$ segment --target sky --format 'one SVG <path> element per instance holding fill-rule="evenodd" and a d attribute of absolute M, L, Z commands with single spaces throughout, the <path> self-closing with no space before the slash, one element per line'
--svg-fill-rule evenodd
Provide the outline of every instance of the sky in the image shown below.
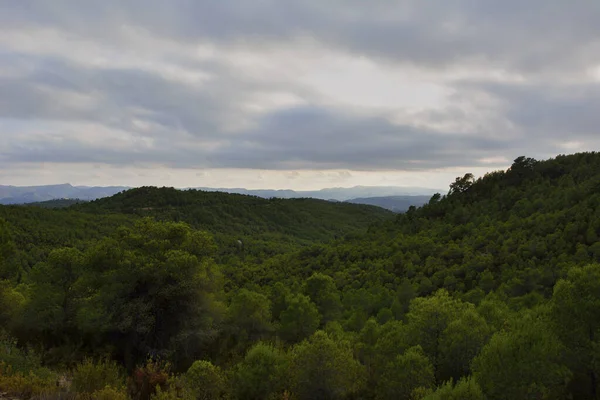
<path fill-rule="evenodd" d="M 582 151 L 600 151 L 600 0 L 225 0 L 0 0 L 0 184 L 29 185 L 64 183 L 83 185 L 279 188 L 306 190 L 359 185 L 414 186 L 445 189 L 455 176 L 507 168 L 520 155 L 541 159 Z"/>

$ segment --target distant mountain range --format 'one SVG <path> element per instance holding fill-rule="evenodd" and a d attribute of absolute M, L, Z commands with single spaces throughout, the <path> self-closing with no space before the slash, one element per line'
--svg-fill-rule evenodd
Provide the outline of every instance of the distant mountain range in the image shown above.
<path fill-rule="evenodd" d="M 100 198 L 111 196 L 129 188 L 117 186 L 105 187 L 73 186 L 69 184 L 60 184 L 56 185 L 32 186 L 0 186 L 0 204 L 21 204 L 39 202 L 58 199 L 67 199 L 94 200 Z"/>
<path fill-rule="evenodd" d="M 301 198 L 303 197 L 327 200 L 346 201 L 359 198 L 383 197 L 394 196 L 430 196 L 441 191 L 437 189 L 414 187 L 376 186 L 356 186 L 349 188 L 329 188 L 313 191 L 273 190 L 252 190 L 241 188 L 213 188 L 199 187 L 195 189 L 210 191 L 218 191 L 230 193 L 253 195 L 266 198 L 276 197 L 281 198 Z"/>
<path fill-rule="evenodd" d="M 357 198 L 346 201 L 352 203 L 378 206 L 395 212 L 404 212 L 408 210 L 410 206 L 420 207 L 425 204 L 430 200 L 431 196 L 385 196 L 381 197 L 377 197 Z"/>
<path fill-rule="evenodd" d="M 315 191 L 271 190 L 252 190 L 241 188 L 216 188 L 200 187 L 194 189 L 250 195 L 266 198 L 313 198 L 325 200 L 374 205 L 397 212 L 406 211 L 410 205 L 419 206 L 426 203 L 432 195 L 441 191 L 435 189 L 415 187 L 373 186 L 357 186 L 350 188 L 328 188 Z M 101 187 L 75 186 L 68 184 L 60 184 L 58 185 L 32 186 L 25 187 L 13 186 L 0 186 L 0 204 L 16 204 L 37 203 L 60 199 L 76 199 L 88 201 L 111 196 L 131 188 L 122 186 Z"/>

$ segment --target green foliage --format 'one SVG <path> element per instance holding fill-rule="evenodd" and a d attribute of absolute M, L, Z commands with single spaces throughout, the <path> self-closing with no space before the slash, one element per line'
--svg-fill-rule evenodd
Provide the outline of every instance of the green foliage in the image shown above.
<path fill-rule="evenodd" d="M 462 178 L 458 177 L 456 178 L 454 183 L 450 184 L 450 195 L 454 194 L 458 194 L 466 192 L 473 184 L 475 180 L 473 173 L 466 173 Z"/>
<path fill-rule="evenodd" d="M 287 297 L 291 294 L 289 289 L 281 282 L 276 282 L 270 289 L 270 296 L 272 315 L 275 320 L 279 319 L 281 314 L 287 307 Z"/>
<path fill-rule="evenodd" d="M 112 197 L 78 205 L 73 208 L 87 212 L 102 213 L 107 211 L 155 217 L 162 220 L 186 222 L 194 227 L 208 230 L 214 233 L 221 233 L 240 236 L 255 235 L 267 232 L 278 233 L 308 240 L 321 239 L 331 239 L 334 235 L 358 231 L 365 228 L 373 222 L 391 218 L 393 213 L 377 207 L 344 203 L 336 203 L 313 199 L 264 199 L 252 196 L 194 190 L 183 191 L 170 188 L 143 187 L 123 192 Z"/>
<path fill-rule="evenodd" d="M 489 400 L 510 398 L 517 399 L 565 399 L 567 386 L 572 374 L 564 364 L 564 348 L 550 328 L 546 316 L 537 312 L 526 312 L 504 330 L 496 333 L 473 361 L 473 368 L 474 376 Z"/>
<path fill-rule="evenodd" d="M 513 317 L 513 313 L 505 302 L 493 296 L 488 296 L 478 305 L 477 310 L 478 314 L 484 318 L 492 331 L 499 331 L 506 325 L 507 321 Z"/>
<path fill-rule="evenodd" d="M 189 388 L 186 387 L 182 379 L 171 379 L 167 388 L 163 389 L 159 386 L 156 389 L 156 393 L 151 396 L 151 400 L 195 400 L 196 398 Z"/>
<path fill-rule="evenodd" d="M 212 400 L 222 398 L 225 392 L 225 388 L 226 380 L 220 368 L 214 365 L 209 361 L 195 361 L 185 374 L 184 378 L 186 386 L 197 400 Z"/>
<path fill-rule="evenodd" d="M 358 392 L 362 387 L 365 381 L 365 371 L 358 361 L 353 358 L 352 351 L 348 343 L 337 342 L 332 339 L 323 331 L 318 331 L 309 339 L 293 347 L 290 356 L 290 383 L 292 392 L 299 400 L 308 399 L 330 399 L 341 398 Z"/>
<path fill-rule="evenodd" d="M 262 343 L 258 343 L 249 350 L 243 361 L 237 364 L 233 370 L 232 383 L 235 397 L 239 399 L 256 400 L 266 399 L 274 397 L 278 393 L 283 392 L 286 375 L 287 361 L 286 355 L 279 349 L 268 344 Z"/>
<path fill-rule="evenodd" d="M 39 376 L 32 372 L 26 374 L 20 373 L 13 373 L 10 367 L 6 366 L 0 361 L 0 392 L 18 398 L 51 398 L 58 395 L 60 391 L 56 384 L 56 376 Z"/>
<path fill-rule="evenodd" d="M 410 346 L 409 333 L 406 325 L 399 321 L 393 321 L 387 323 L 376 330 L 367 341 L 363 335 L 361 346 L 367 345 L 371 355 L 369 363 L 365 362 L 371 373 L 371 379 L 376 382 L 384 369 L 389 363 L 394 361 L 398 355 L 403 354 Z M 367 323 L 363 329 L 368 329 L 371 323 Z"/>
<path fill-rule="evenodd" d="M 569 352 L 569 364 L 575 374 L 572 386 L 574 391 L 580 396 L 588 396 L 593 399 L 600 395 L 600 264 L 596 264 L 574 269 L 569 270 L 567 278 L 559 281 L 554 288 L 551 313 L 556 330 Z"/>
<path fill-rule="evenodd" d="M 281 322 L 279 330 L 279 334 L 281 338 L 290 343 L 296 343 L 308 337 L 314 333 L 320 324 L 321 317 L 316 306 L 310 300 L 307 296 L 299 294 L 289 296 L 286 301 L 288 305 L 287 309 L 281 313 Z"/>
<path fill-rule="evenodd" d="M 139 188 L 110 198 L 60 209 L 20 206 L 0 207 L 0 326 L 14 338 L 0 340 L 1 383 L 27 395 L 49 393 L 83 398 L 123 396 L 118 385 L 98 383 L 91 389 L 74 389 L 80 393 L 56 393 L 56 371 L 70 370 L 83 359 L 113 359 L 130 375 L 128 387 L 130 398 L 195 399 L 188 383 L 201 382 L 201 396 L 228 396 L 236 398 L 483 398 L 551 398 L 598 399 L 600 366 L 600 164 L 600 153 L 584 153 L 542 161 L 519 156 L 508 171 L 495 171 L 475 180 L 469 173 L 452 184 L 448 196 L 433 196 L 428 204 L 395 216 L 377 208 L 303 199 L 286 200 L 162 188 Z M 135 367 L 147 359 L 170 361 L 175 375 L 161 361 Z M 97 367 L 85 362 L 77 367 L 93 376 Z"/>
<path fill-rule="evenodd" d="M 31 350 L 24 350 L 18 347 L 16 341 L 0 331 L 0 393 L 7 393 L 8 395 L 29 398 L 33 396 L 38 396 L 49 395 L 57 393 L 59 389 L 56 384 L 58 375 L 47 368 L 43 367 L 41 363 L 41 358 Z"/>
<path fill-rule="evenodd" d="M 485 397 L 477 382 L 471 377 L 460 379 L 454 386 L 452 381 L 449 381 L 440 387 L 433 393 L 424 397 L 423 400 L 485 400 Z"/>
<path fill-rule="evenodd" d="M 130 215 L 114 214 L 98 216 L 85 213 L 77 212 L 71 209 L 47 209 L 25 206 L 0 206 L 0 222 L 0 238 L 7 237 L 12 247 L 12 254 L 8 265 L 13 273 L 13 278 L 17 280 L 28 273 L 31 268 L 39 262 L 46 261 L 48 254 L 57 248 L 64 247 L 74 247 L 81 250 L 88 247 L 95 240 L 101 239 L 111 234 L 120 226 L 131 226 L 134 219 Z M 2 236 L 2 230 L 7 228 L 9 236 Z"/>
<path fill-rule="evenodd" d="M 56 345 L 63 344 L 68 332 L 73 330 L 75 326 L 77 291 L 75 287 L 76 282 L 83 272 L 83 255 L 79 250 L 71 248 L 63 248 L 54 250 L 50 253 L 46 262 L 37 264 L 28 275 L 26 281 L 29 301 L 25 304 L 19 328 L 28 330 L 32 335 L 36 335 L 40 340 Z"/>
<path fill-rule="evenodd" d="M 304 282 L 304 292 L 316 305 L 322 317 L 322 324 L 338 319 L 339 319 L 342 306 L 339 292 L 332 278 L 326 275 L 320 273 L 316 273 Z"/>
<path fill-rule="evenodd" d="M 42 378 L 46 378 L 54 376 L 53 372 L 42 366 L 41 357 L 30 349 L 23 349 L 17 346 L 17 341 L 4 333 L 0 332 L 0 363 L 2 366 L 2 375 L 11 375 L 18 374 L 25 376 L 32 374 Z"/>
<path fill-rule="evenodd" d="M 450 322 L 444 330 L 440 339 L 439 348 L 439 381 L 443 381 L 451 378 L 457 380 L 470 374 L 470 363 L 488 341 L 491 335 L 491 331 L 484 318 L 477 313 L 473 308 L 469 308 L 456 319 Z"/>
<path fill-rule="evenodd" d="M 121 372 L 121 368 L 115 362 L 106 359 L 97 361 L 87 359 L 75 367 L 72 378 L 72 388 L 79 393 L 86 393 L 90 394 L 104 390 L 106 393 L 123 389 L 125 386 L 123 377 Z"/>
<path fill-rule="evenodd" d="M 26 204 L 27 207 L 37 207 L 53 209 L 58 208 L 64 208 L 69 207 L 76 204 L 88 202 L 86 200 L 70 199 L 65 198 L 63 199 L 57 199 L 37 202 L 27 203 Z"/>
<path fill-rule="evenodd" d="M 77 325 L 88 335 L 100 340 L 104 337 L 116 338 L 117 355 L 125 360 L 128 367 L 152 353 L 162 350 L 175 350 L 184 346 L 190 352 L 213 334 L 214 323 L 222 317 L 222 306 L 218 299 L 220 276 L 218 269 L 206 255 L 210 251 L 210 240 L 204 233 L 192 231 L 187 225 L 179 223 L 159 223 L 143 219 L 132 229 L 121 229 L 115 238 L 106 239 L 86 252 L 87 266 L 80 283 L 85 289 L 77 311 Z"/>
<path fill-rule="evenodd" d="M 13 241 L 12 234 L 7 223 L 4 219 L 0 218 L 0 280 L 14 279 L 14 278 L 18 277 L 19 270 L 13 262 L 13 258 L 16 252 L 16 247 Z"/>
<path fill-rule="evenodd" d="M 411 344 L 419 344 L 431 362 L 437 379 L 441 381 L 452 376 L 454 372 L 460 375 L 466 367 L 464 360 L 454 359 L 456 355 L 468 358 L 466 362 L 467 366 L 470 359 L 477 351 L 485 338 L 478 338 L 479 344 L 465 340 L 460 336 L 467 333 L 470 328 L 467 324 L 475 319 L 479 323 L 476 316 L 472 316 L 471 321 L 458 322 L 473 306 L 450 297 L 447 291 L 441 289 L 433 296 L 426 298 L 417 298 L 411 302 L 410 310 L 407 316 L 408 324 L 409 340 Z M 472 344 L 476 349 L 468 349 Z M 466 351 L 470 352 L 466 354 L 461 354 Z"/>
<path fill-rule="evenodd" d="M 26 302 L 26 297 L 15 288 L 13 288 L 10 282 L 0 280 L 0 327 L 8 328 L 21 318 L 23 311 L 23 307 Z"/>
<path fill-rule="evenodd" d="M 233 333 L 237 338 L 238 342 L 244 343 L 248 341 L 254 342 L 264 337 L 271 329 L 271 320 L 270 301 L 266 296 L 246 289 L 242 289 L 237 293 L 233 297 L 227 313 L 227 318 L 229 323 L 232 327 Z"/>
<path fill-rule="evenodd" d="M 413 394 L 418 388 L 427 389 L 434 387 L 435 383 L 434 368 L 429 360 L 420 346 L 410 348 L 403 354 L 397 356 L 395 360 L 387 364 L 377 385 L 376 395 L 377 399 L 404 399 L 409 400 L 413 398 Z"/>
<path fill-rule="evenodd" d="M 346 203 L 337 203 L 313 199 L 265 199 L 253 196 L 195 190 L 177 190 L 173 188 L 143 187 L 126 191 L 109 198 L 101 199 L 88 203 L 76 205 L 70 208 L 90 214 L 109 215 L 118 214 L 133 217 L 151 217 L 163 221 L 182 221 L 197 229 L 211 232 L 219 246 L 218 259 L 234 266 L 245 260 L 256 261 L 295 250 L 302 246 L 334 239 L 349 234 L 360 234 L 373 223 L 393 219 L 394 213 L 378 207 Z M 233 284 L 243 286 L 245 278 L 236 279 L 237 269 L 228 270 Z M 240 247 L 238 239 L 243 243 Z"/>
<path fill-rule="evenodd" d="M 109 386 L 107 386 L 99 390 L 98 390 L 91 394 L 91 400 L 128 400 L 129 398 L 125 392 L 121 389 L 119 389 Z"/>

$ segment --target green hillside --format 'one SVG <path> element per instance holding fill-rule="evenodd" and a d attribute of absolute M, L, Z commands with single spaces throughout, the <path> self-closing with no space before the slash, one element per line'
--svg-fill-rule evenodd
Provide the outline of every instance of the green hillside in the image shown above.
<path fill-rule="evenodd" d="M 311 200 L 263 200 L 255 197 L 162 188 L 142 188 L 59 211 L 30 207 L 2 207 L 0 227 L 0 324 L 7 331 L 0 335 L 0 391 L 11 389 L 64 391 L 52 382 L 62 373 L 74 381 L 78 395 L 149 399 L 520 399 L 599 399 L 600 369 L 600 153 L 583 153 L 541 161 L 519 157 L 507 171 L 497 171 L 475 180 L 469 173 L 451 183 L 448 195 L 433 197 L 426 206 L 398 215 L 373 207 Z M 14 269 L 26 259 L 28 268 Z M 27 253 L 42 246 L 34 258 Z"/>
<path fill-rule="evenodd" d="M 56 199 L 50 200 L 40 202 L 26 203 L 25 206 L 35 206 L 43 208 L 52 208 L 50 209 L 59 208 L 66 208 L 71 206 L 75 204 L 78 204 L 86 201 L 75 199 Z"/>
<path fill-rule="evenodd" d="M 550 296 L 556 280 L 565 276 L 570 267 L 600 261 L 600 153 L 584 153 L 540 162 L 524 158 L 518 159 L 508 171 L 493 172 L 474 181 L 468 174 L 454 182 L 449 195 L 433 199 L 425 206 L 397 216 L 396 219 L 370 229 L 368 234 L 351 240 L 339 241 L 332 245 L 315 246 L 296 255 L 287 255 L 287 277 L 291 262 L 297 269 L 295 274 L 305 276 L 315 270 L 334 275 L 341 271 L 356 270 L 356 279 L 364 285 L 376 278 L 376 284 L 396 286 L 406 278 L 416 285 L 419 294 L 426 295 L 439 288 L 475 296 L 482 288 L 498 290 L 515 301 L 522 297 Z"/>
<path fill-rule="evenodd" d="M 77 202 L 69 204 L 68 208 L 60 206 L 54 208 L 55 201 L 36 204 L 13 206 L 0 206 L 0 219 L 4 219 L 10 227 L 14 242 L 19 250 L 17 264 L 26 269 L 43 260 L 54 247 L 67 246 L 83 249 L 89 245 L 91 240 L 100 239 L 114 232 L 119 226 L 130 226 L 139 219 L 148 217 L 163 221 L 186 222 L 195 228 L 211 232 L 218 244 L 218 259 L 226 257 L 229 265 L 237 265 L 240 259 L 252 258 L 256 263 L 272 255 L 291 251 L 301 246 L 322 242 L 347 235 L 362 233 L 372 224 L 393 218 L 392 213 L 377 207 L 336 203 L 311 199 L 277 199 L 267 200 L 252 196 L 190 190 L 182 191 L 171 188 L 143 187 L 91 202 Z"/>
<path fill-rule="evenodd" d="M 63 246 L 74 247 L 82 249 L 89 246 L 92 241 L 103 238 L 112 233 L 119 227 L 132 225 L 135 219 L 131 215 L 117 214 L 98 216 L 62 208 L 58 209 L 50 209 L 33 206 L 13 205 L 11 206 L 0 206 L 0 222 L 1 228 L 10 238 L 17 251 L 10 261 L 11 268 L 28 270 L 37 263 L 45 260 L 52 250 Z M 9 262 L 0 258 L 4 268 Z M 0 273 L 0 279 L 6 277 Z"/>
<path fill-rule="evenodd" d="M 82 211 L 100 213 L 119 213 L 153 217 L 162 220 L 186 222 L 195 228 L 231 235 L 257 235 L 269 232 L 285 234 L 310 241 L 330 239 L 337 235 L 364 230 L 370 224 L 392 218 L 392 213 L 377 207 L 349 204 L 341 204 L 315 199 L 265 199 L 253 196 L 194 190 L 179 190 L 172 188 L 143 187 L 126 191 L 114 196 L 79 205 L 73 208 Z"/>
<path fill-rule="evenodd" d="M 136 218 L 150 217 L 160 221 L 185 222 L 195 229 L 205 230 L 212 233 L 218 245 L 217 256 L 223 263 L 238 269 L 239 259 L 261 262 L 272 255 L 290 252 L 301 246 L 324 242 L 349 235 L 362 234 L 372 224 L 393 219 L 395 214 L 378 207 L 330 202 L 316 199 L 266 199 L 254 196 L 195 190 L 179 190 L 172 188 L 143 187 L 126 191 L 111 197 L 72 206 L 72 210 L 101 215 L 127 215 Z M 238 240 L 242 242 L 241 252 Z"/>

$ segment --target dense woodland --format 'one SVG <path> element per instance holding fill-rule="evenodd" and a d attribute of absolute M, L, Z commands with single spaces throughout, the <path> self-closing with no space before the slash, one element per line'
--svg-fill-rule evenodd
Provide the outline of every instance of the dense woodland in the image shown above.
<path fill-rule="evenodd" d="M 127 191 L 112 197 L 58 209 L 16 206 L 0 206 L 0 391 L 24 398 L 66 399 L 490 399 L 600 399 L 600 153 L 583 153 L 541 161 L 520 156 L 507 171 L 497 171 L 476 179 L 469 173 L 451 183 L 447 195 L 434 195 L 425 206 L 396 214 L 374 207 L 307 199 L 269 200 L 249 196 L 147 187 Z"/>

